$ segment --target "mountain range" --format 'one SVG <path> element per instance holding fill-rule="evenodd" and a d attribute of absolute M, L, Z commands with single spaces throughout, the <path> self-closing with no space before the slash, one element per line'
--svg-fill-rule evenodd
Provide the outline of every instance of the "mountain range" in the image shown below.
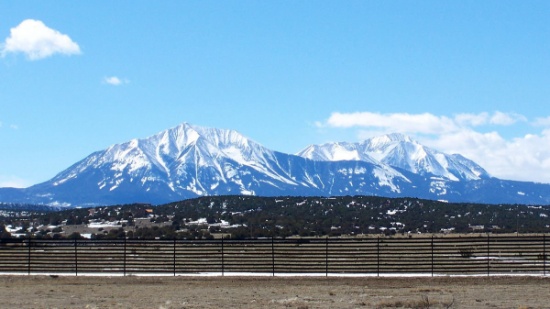
<path fill-rule="evenodd" d="M 216 195 L 301 196 L 371 195 L 393 197 L 410 197 L 457 202 L 470 202 L 496 204 L 550 204 L 550 184 L 504 180 L 493 177 L 476 163 L 458 154 L 446 154 L 422 145 L 409 137 L 401 134 L 392 134 L 371 138 L 359 143 L 331 143 L 310 146 L 295 155 L 270 150 L 235 131 L 201 127 L 185 123 L 143 139 L 136 139 L 95 152 L 61 172 L 50 180 L 27 188 L 0 188 L 0 202 L 11 203 L 42 204 L 68 207 L 125 204 L 138 202 L 160 204 L 199 196 Z"/>

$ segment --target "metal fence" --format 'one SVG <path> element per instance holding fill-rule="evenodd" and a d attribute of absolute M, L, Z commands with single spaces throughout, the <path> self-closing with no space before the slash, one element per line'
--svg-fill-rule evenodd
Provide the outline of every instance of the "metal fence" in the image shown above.
<path fill-rule="evenodd" d="M 492 236 L 475 237 L 451 237 L 334 239 L 330 238 L 310 239 L 226 240 L 56 240 L 15 239 L 0 240 L 0 273 L 35 274 L 72 274 L 77 275 L 94 274 L 117 275 L 158 274 L 170 275 L 199 274 L 266 274 L 274 276 L 278 274 L 344 275 L 348 274 L 369 275 L 408 274 L 423 275 L 480 275 L 527 274 L 546 275 L 548 265 L 547 236 L 522 236 L 514 237 Z"/>

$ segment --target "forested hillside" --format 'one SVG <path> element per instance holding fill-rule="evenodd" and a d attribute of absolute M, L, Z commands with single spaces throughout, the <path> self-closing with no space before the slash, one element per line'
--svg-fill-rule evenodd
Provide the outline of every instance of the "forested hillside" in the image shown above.
<path fill-rule="evenodd" d="M 298 236 L 304 237 L 378 235 L 437 233 L 460 233 L 481 232 L 504 233 L 516 232 L 525 233 L 538 233 L 550 231 L 550 208 L 546 206 L 468 204 L 450 203 L 410 198 L 386 198 L 366 196 L 350 196 L 329 198 L 319 197 L 283 197 L 218 196 L 197 198 L 154 207 L 147 204 L 122 205 L 84 209 L 72 209 L 54 212 L 23 212 L 17 213 L 6 211 L 1 212 L 3 226 L 8 227 L 12 234 L 44 238 L 82 237 L 85 231 L 92 238 L 164 238 L 195 239 L 211 238 L 217 235 L 234 238 L 283 237 Z"/>

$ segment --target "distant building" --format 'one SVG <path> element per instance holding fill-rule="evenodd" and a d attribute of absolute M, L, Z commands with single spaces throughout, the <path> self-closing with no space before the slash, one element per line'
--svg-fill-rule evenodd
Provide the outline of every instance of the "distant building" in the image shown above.
<path fill-rule="evenodd" d="M 484 225 L 469 225 L 469 229 L 471 229 L 473 231 L 482 231 L 486 228 L 485 227 Z"/>

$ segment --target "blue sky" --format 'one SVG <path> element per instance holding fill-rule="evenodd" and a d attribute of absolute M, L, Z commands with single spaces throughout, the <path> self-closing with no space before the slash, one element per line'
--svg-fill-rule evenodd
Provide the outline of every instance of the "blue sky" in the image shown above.
<path fill-rule="evenodd" d="M 0 186 L 24 187 L 44 181 L 93 152 L 135 138 L 143 138 L 185 122 L 203 126 L 236 130 L 271 149 L 294 154 L 309 145 L 333 141 L 359 141 L 368 137 L 391 132 L 407 133 L 428 146 L 450 153 L 458 152 L 480 164 L 498 178 L 550 182 L 550 1 L 181 1 L 0 1 Z"/>

